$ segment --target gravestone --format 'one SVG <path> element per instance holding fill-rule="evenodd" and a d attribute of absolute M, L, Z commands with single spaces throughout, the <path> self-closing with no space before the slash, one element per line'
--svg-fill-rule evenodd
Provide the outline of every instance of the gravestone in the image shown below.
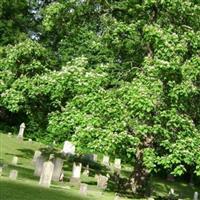
<path fill-rule="evenodd" d="M 169 192 L 169 197 L 172 198 L 176 195 L 175 194 L 174 189 L 171 188 Z"/>
<path fill-rule="evenodd" d="M 19 132 L 17 138 L 22 139 L 23 139 L 25 127 L 25 123 L 22 123 L 20 126 Z"/>
<path fill-rule="evenodd" d="M 193 200 L 199 200 L 198 196 L 199 196 L 197 191 L 196 193 L 195 191 L 194 195 Z"/>
<path fill-rule="evenodd" d="M 118 174 L 120 174 L 121 168 L 121 159 L 116 158 L 114 162 L 114 171 Z"/>
<path fill-rule="evenodd" d="M 41 156 L 42 152 L 38 150 L 36 150 L 33 157 L 32 162 L 35 164 L 38 157 Z"/>
<path fill-rule="evenodd" d="M 18 161 L 18 157 L 16 156 L 14 156 L 12 160 L 12 165 L 17 165 Z"/>
<path fill-rule="evenodd" d="M 75 153 L 75 145 L 68 141 L 65 141 L 64 144 L 62 152 L 66 155 L 74 155 Z"/>
<path fill-rule="evenodd" d="M 8 132 L 8 136 L 11 137 L 12 135 L 12 133 L 10 132 Z"/>
<path fill-rule="evenodd" d="M 15 180 L 16 180 L 18 175 L 18 171 L 16 170 L 11 170 L 9 176 L 10 179 Z"/>
<path fill-rule="evenodd" d="M 53 160 L 55 157 L 55 155 L 54 154 L 50 154 L 49 156 L 49 160 Z"/>
<path fill-rule="evenodd" d="M 63 160 L 60 158 L 55 158 L 53 161 L 54 165 L 53 176 L 52 175 L 52 180 L 59 181 L 62 171 L 63 165 Z"/>
<path fill-rule="evenodd" d="M 97 187 L 101 189 L 106 189 L 107 188 L 108 178 L 107 176 L 99 175 L 97 179 Z"/>
<path fill-rule="evenodd" d="M 45 161 L 44 157 L 41 155 L 37 157 L 35 164 L 35 168 L 34 175 L 36 176 L 40 176 L 42 172 L 43 166 L 43 165 Z"/>
<path fill-rule="evenodd" d="M 28 142 L 31 143 L 32 143 L 32 139 L 28 139 Z"/>
<path fill-rule="evenodd" d="M 73 163 L 73 167 L 72 176 L 70 179 L 70 182 L 73 184 L 80 184 L 80 179 L 82 164 L 80 163 L 75 164 L 77 163 Z"/>
<path fill-rule="evenodd" d="M 109 166 L 109 156 L 105 156 L 104 154 L 102 164 L 106 166 Z"/>
<path fill-rule="evenodd" d="M 54 168 L 54 164 L 50 161 L 46 161 L 48 162 L 44 162 L 42 172 L 40 178 L 39 185 L 43 186 L 44 187 L 50 187 L 53 173 Z"/>
<path fill-rule="evenodd" d="M 89 165 L 87 165 L 83 172 L 84 177 L 85 176 L 89 176 Z"/>
<path fill-rule="evenodd" d="M 83 195 L 87 195 L 87 191 L 88 185 L 86 184 L 80 184 L 80 193 Z"/>

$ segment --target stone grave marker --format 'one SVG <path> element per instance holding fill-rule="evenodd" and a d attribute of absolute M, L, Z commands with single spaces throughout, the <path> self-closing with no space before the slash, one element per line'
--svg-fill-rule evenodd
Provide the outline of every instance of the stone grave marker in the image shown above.
<path fill-rule="evenodd" d="M 28 142 L 31 143 L 32 143 L 32 139 L 28 139 Z"/>
<path fill-rule="evenodd" d="M 16 170 L 11 170 L 9 176 L 10 179 L 15 180 L 16 180 L 18 175 L 18 171 Z"/>
<path fill-rule="evenodd" d="M 12 160 L 12 165 L 17 165 L 18 161 L 18 157 L 16 156 L 14 156 Z"/>
<path fill-rule="evenodd" d="M 55 158 L 54 160 L 53 158 L 54 168 L 52 178 L 52 180 L 59 181 L 62 171 L 63 165 L 63 160 L 60 158 Z"/>
<path fill-rule="evenodd" d="M 114 162 L 114 172 L 117 172 L 115 173 L 120 174 L 121 168 L 121 159 L 117 158 L 116 158 Z"/>
<path fill-rule="evenodd" d="M 43 166 L 43 165 L 45 161 L 44 157 L 41 155 L 37 157 L 35 164 L 35 168 L 34 175 L 36 176 L 40 176 L 42 172 Z"/>
<path fill-rule="evenodd" d="M 25 127 L 25 123 L 22 123 L 20 126 L 19 132 L 17 138 L 22 139 L 23 139 Z"/>
<path fill-rule="evenodd" d="M 88 185 L 86 184 L 80 184 L 80 193 L 83 195 L 87 195 L 87 191 Z"/>
<path fill-rule="evenodd" d="M 12 135 L 12 133 L 10 132 L 8 132 L 8 136 L 11 137 Z"/>
<path fill-rule="evenodd" d="M 65 141 L 64 144 L 62 152 L 66 155 L 74 155 L 75 153 L 75 145 L 68 141 Z"/>
<path fill-rule="evenodd" d="M 42 155 L 42 152 L 38 150 L 36 150 L 33 157 L 32 162 L 33 163 L 35 164 L 38 157 Z"/>
<path fill-rule="evenodd" d="M 107 176 L 99 175 L 97 181 L 97 187 L 101 189 L 106 189 L 107 188 L 108 178 Z"/>
<path fill-rule="evenodd" d="M 44 162 L 41 175 L 40 178 L 39 185 L 43 186 L 44 187 L 50 187 L 53 173 L 54 167 L 54 163 L 53 165 L 52 161 L 46 161 L 48 162 Z"/>
<path fill-rule="evenodd" d="M 195 191 L 194 195 L 193 200 L 199 200 L 198 196 L 199 196 L 197 191 L 196 193 Z"/>
<path fill-rule="evenodd" d="M 104 154 L 102 164 L 106 166 L 109 166 L 109 156 L 105 156 Z"/>
<path fill-rule="evenodd" d="M 89 176 L 89 165 L 87 165 L 84 170 L 83 173 L 84 176 Z"/>
<path fill-rule="evenodd" d="M 80 184 L 80 179 L 82 164 L 81 163 L 77 163 L 77 165 L 74 161 L 73 165 L 72 176 L 70 179 L 70 182 L 73 184 Z"/>

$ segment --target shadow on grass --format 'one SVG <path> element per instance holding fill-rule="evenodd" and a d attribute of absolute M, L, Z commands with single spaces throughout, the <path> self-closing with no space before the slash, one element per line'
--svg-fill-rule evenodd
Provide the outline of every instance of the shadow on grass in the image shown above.
<path fill-rule="evenodd" d="M 0 190 L 1 200 L 49 200 L 64 200 L 68 199 L 73 200 L 85 200 L 94 199 L 81 196 L 78 195 L 77 192 L 66 190 L 66 192 L 61 190 L 49 189 L 43 188 L 36 185 L 25 184 L 18 181 L 12 181 L 2 179 L 0 183 Z"/>

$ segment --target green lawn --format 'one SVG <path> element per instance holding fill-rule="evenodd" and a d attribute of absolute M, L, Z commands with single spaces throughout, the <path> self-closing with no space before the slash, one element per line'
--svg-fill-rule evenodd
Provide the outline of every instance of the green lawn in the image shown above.
<path fill-rule="evenodd" d="M 27 141 L 21 141 L 15 138 L 16 136 L 9 137 L 8 135 L 4 134 L 0 134 L 0 162 L 7 166 L 3 170 L 2 178 L 1 176 L 0 180 L 0 194 L 1 200 L 27 200 L 65 200 L 77 200 L 81 199 L 90 200 L 114 200 L 114 192 L 112 192 L 112 188 L 108 188 L 108 191 L 103 193 L 96 188 L 96 182 L 94 177 L 94 173 L 89 177 L 81 177 L 82 182 L 88 183 L 88 194 L 86 197 L 79 195 L 79 188 L 71 186 L 68 181 L 71 174 L 72 167 L 72 163 L 65 161 L 64 165 L 65 175 L 65 179 L 64 183 L 52 182 L 52 186 L 48 189 L 43 188 L 38 186 L 39 177 L 33 177 L 33 171 L 34 169 L 31 163 L 32 158 L 35 150 L 43 148 L 46 148 L 45 145 L 41 144 L 35 142 L 31 143 Z M 192 199 L 194 191 L 200 192 L 200 190 L 194 187 L 189 186 L 185 183 L 177 182 L 172 183 L 158 178 L 154 178 L 153 183 L 153 193 L 159 195 L 163 196 L 168 194 L 170 188 L 174 188 L 175 192 L 183 195 L 184 199 Z M 8 179 L 9 171 L 12 169 L 18 169 L 18 177 L 17 181 L 12 181 Z M 18 156 L 19 160 L 17 166 L 11 166 L 12 156 Z M 124 175 L 129 173 L 129 170 L 124 170 L 123 173 Z M 121 198 L 122 200 L 127 199 L 125 198 Z M 135 197 L 130 199 L 136 199 Z"/>

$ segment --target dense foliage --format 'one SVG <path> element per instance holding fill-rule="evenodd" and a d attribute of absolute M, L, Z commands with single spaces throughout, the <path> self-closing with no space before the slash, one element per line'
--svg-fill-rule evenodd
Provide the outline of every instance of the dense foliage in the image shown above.
<path fill-rule="evenodd" d="M 169 173 L 179 176 L 188 172 L 200 176 L 200 55 L 200 6 L 197 0 L 147 0 L 143 1 L 135 0 L 110 1 L 92 0 L 59 0 L 55 1 L 23 1 L 2 1 L 0 10 L 1 24 L 0 30 L 1 36 L 0 45 L 1 106 L 1 119 L 8 123 L 8 115 L 19 125 L 20 121 L 25 121 L 27 125 L 27 131 L 30 137 L 48 142 L 55 140 L 61 144 L 65 140 L 73 140 L 79 152 L 99 152 L 123 158 L 126 162 L 134 162 L 134 170 L 130 180 L 131 187 L 134 192 L 138 192 L 143 189 L 150 174 L 164 169 Z"/>

